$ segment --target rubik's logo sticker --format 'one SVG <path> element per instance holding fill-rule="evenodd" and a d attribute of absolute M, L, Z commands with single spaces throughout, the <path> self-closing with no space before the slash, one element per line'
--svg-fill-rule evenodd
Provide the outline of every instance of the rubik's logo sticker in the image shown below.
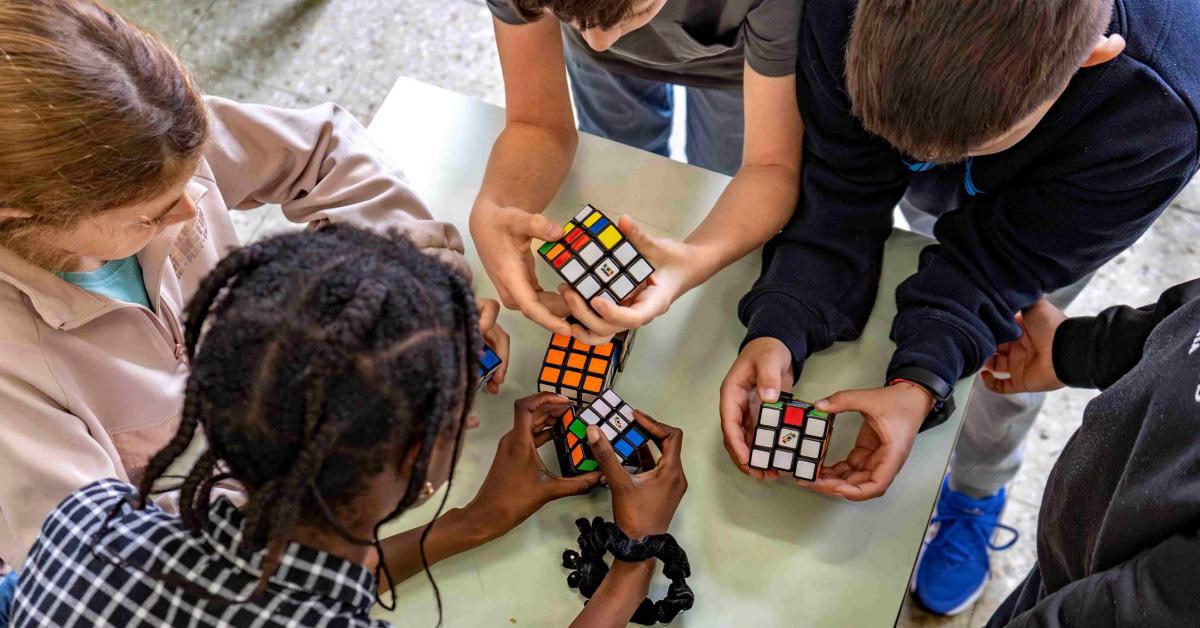
<path fill-rule="evenodd" d="M 793 399 L 791 395 L 782 393 L 778 402 L 762 403 L 750 455 L 749 466 L 761 470 L 773 470 L 792 474 L 795 478 L 808 481 L 816 481 L 823 461 L 835 416 L 815 409 L 811 404 Z"/>
<path fill-rule="evenodd" d="M 547 242 L 538 249 L 539 254 L 590 304 L 596 299 L 606 299 L 620 304 L 630 297 L 642 286 L 654 270 L 652 266 L 605 215 L 587 204 L 575 217 L 563 226 L 565 236 L 557 242 Z"/>
<path fill-rule="evenodd" d="M 648 448 L 648 438 L 636 424 L 633 408 L 611 390 L 606 390 L 590 405 L 577 413 L 573 407 L 562 416 L 556 430 L 555 443 L 562 475 L 571 476 L 595 470 L 599 467 L 586 440 L 586 430 L 589 425 L 595 425 L 610 443 L 621 464 L 632 472 L 644 471 L 653 467 L 653 457 Z"/>
<path fill-rule="evenodd" d="M 632 339 L 632 332 L 623 332 L 608 343 L 591 346 L 563 334 L 554 334 L 547 349 L 537 383 L 539 391 L 560 394 L 580 406 L 592 403 L 603 390 L 610 388 L 615 384 L 617 373 L 621 370 Z"/>

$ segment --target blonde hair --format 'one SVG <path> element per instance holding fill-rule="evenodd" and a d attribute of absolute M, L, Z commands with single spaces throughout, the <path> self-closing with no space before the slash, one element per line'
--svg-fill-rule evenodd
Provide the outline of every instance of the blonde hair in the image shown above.
<path fill-rule="evenodd" d="M 209 134 L 203 97 L 178 58 L 161 40 L 135 26 L 105 6 L 91 0 L 4 0 L 0 5 L 0 208 L 30 215 L 0 220 L 0 244 L 29 257 L 22 240 L 31 233 L 45 228 L 67 228 L 88 217 L 125 205 L 150 199 L 179 182 L 195 168 Z"/>

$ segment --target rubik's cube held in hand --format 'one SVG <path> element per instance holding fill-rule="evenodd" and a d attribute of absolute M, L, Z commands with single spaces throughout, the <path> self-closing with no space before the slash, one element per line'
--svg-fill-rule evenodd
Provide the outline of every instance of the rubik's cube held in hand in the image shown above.
<path fill-rule="evenodd" d="M 641 287 L 654 270 L 651 265 L 606 216 L 588 204 L 573 219 L 564 225 L 565 236 L 557 242 L 547 242 L 538 249 L 539 254 L 590 304 L 597 299 L 605 299 L 622 304 Z"/>
<path fill-rule="evenodd" d="M 477 386 L 477 389 L 483 387 L 494 375 L 501 365 L 502 361 L 492 348 L 484 344 L 484 353 L 482 357 Z"/>
<path fill-rule="evenodd" d="M 793 474 L 795 478 L 808 481 L 816 481 L 823 461 L 835 416 L 816 410 L 811 404 L 793 399 L 791 395 L 783 392 L 777 402 L 763 403 L 760 410 L 748 466 L 761 470 L 774 470 Z"/>
<path fill-rule="evenodd" d="M 562 476 L 569 477 L 595 470 L 600 468 L 586 440 L 586 430 L 589 425 L 597 425 L 610 444 L 623 465 L 633 474 L 654 468 L 654 461 L 648 445 L 648 438 L 635 421 L 633 409 L 611 390 L 605 390 L 591 405 L 577 412 L 574 406 L 565 413 L 555 427 L 554 441 Z"/>
<path fill-rule="evenodd" d="M 633 338 L 634 331 L 627 331 L 617 334 L 609 343 L 594 346 L 586 344 L 562 334 L 554 334 L 550 341 L 537 382 L 539 391 L 562 395 L 581 407 L 594 401 L 602 391 L 613 387 L 617 375 L 624 367 Z"/>

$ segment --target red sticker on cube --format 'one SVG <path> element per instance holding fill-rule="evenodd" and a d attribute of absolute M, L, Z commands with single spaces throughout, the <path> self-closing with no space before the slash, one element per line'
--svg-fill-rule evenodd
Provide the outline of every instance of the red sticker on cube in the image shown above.
<path fill-rule="evenodd" d="M 803 425 L 805 414 L 803 408 L 791 405 L 787 405 L 784 416 L 784 423 L 788 425 L 799 427 Z"/>

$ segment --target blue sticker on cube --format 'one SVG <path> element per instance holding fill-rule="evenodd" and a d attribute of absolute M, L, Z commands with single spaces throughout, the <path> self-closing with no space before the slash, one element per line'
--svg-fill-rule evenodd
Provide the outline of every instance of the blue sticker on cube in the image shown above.
<path fill-rule="evenodd" d="M 635 427 L 629 431 L 624 437 L 635 447 L 640 447 L 645 441 L 645 439 Z"/>
<path fill-rule="evenodd" d="M 618 439 L 615 444 L 615 449 L 623 458 L 627 458 L 633 454 L 635 450 L 634 446 L 630 445 L 630 443 L 623 439 Z"/>

